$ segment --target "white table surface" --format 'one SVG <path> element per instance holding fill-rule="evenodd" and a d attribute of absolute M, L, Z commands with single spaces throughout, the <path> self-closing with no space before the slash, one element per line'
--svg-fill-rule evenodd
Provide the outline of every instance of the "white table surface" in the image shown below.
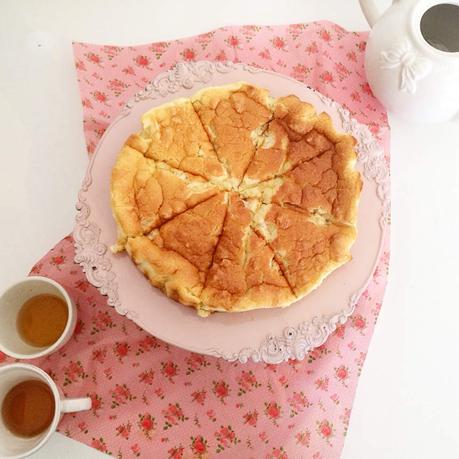
<path fill-rule="evenodd" d="M 303 22 L 320 19 L 332 20 L 351 30 L 366 30 L 367 26 L 356 0 L 263 0 L 200 1 L 154 0 L 137 1 L 109 0 L 0 0 L 0 239 L 0 289 L 26 274 L 35 261 L 72 229 L 76 196 L 87 163 L 82 128 L 82 112 L 75 75 L 71 45 L 72 40 L 109 44 L 135 44 L 196 34 L 224 25 L 253 23 L 264 24 Z M 422 459 L 459 457 L 458 323 L 459 319 L 459 274 L 457 261 L 459 256 L 459 169 L 458 122 L 432 126 L 414 125 L 391 116 L 392 136 L 392 185 L 393 209 L 391 275 L 385 299 L 359 385 L 342 459 Z M 104 455 L 55 433 L 50 442 L 34 457 L 38 459 L 96 458 Z M 383 8 L 390 0 L 377 0 Z"/>

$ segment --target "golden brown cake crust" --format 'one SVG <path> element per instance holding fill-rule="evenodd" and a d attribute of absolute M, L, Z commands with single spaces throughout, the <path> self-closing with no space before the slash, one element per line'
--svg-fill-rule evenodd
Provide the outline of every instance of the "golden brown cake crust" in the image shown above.
<path fill-rule="evenodd" d="M 232 193 L 229 200 L 227 213 L 219 241 L 214 254 L 212 266 L 207 275 L 204 290 L 202 294 L 203 308 L 207 310 L 238 311 L 249 310 L 264 305 L 264 307 L 282 306 L 290 304 L 295 298 L 275 258 L 272 250 L 264 239 L 256 234 L 251 226 L 253 216 L 248 203 L 244 202 L 238 194 Z"/>
<path fill-rule="evenodd" d="M 266 125 L 272 117 L 272 111 L 270 107 L 272 103 L 267 91 L 242 83 L 218 87 L 206 88 L 195 94 L 192 98 L 192 104 L 201 120 L 203 126 L 206 131 L 218 157 L 232 176 L 240 182 L 255 152 L 257 137 L 266 129 Z"/>
<path fill-rule="evenodd" d="M 294 95 L 273 99 L 266 90 L 244 83 L 235 83 L 230 85 L 203 89 L 189 99 L 179 99 L 151 110 L 142 116 L 142 131 L 129 137 L 120 152 L 112 172 L 111 203 L 119 235 L 114 251 L 125 250 L 151 283 L 173 299 L 195 308 L 203 316 L 215 311 L 235 312 L 255 309 L 287 306 L 319 286 L 326 276 L 351 258 L 350 249 L 356 237 L 357 208 L 362 184 L 359 173 L 355 169 L 355 141 L 351 136 L 336 131 L 327 113 L 317 114 L 313 106 Z"/>
<path fill-rule="evenodd" d="M 355 240 L 356 232 L 354 228 L 347 225 L 319 222 L 312 216 L 273 204 L 263 205 L 259 212 L 262 217 L 256 218 L 256 230 L 267 240 L 274 251 L 277 260 L 290 286 L 298 297 L 302 297 L 318 286 L 330 272 L 350 260 L 350 247 Z"/>
<path fill-rule="evenodd" d="M 138 136 L 131 136 L 121 151 L 112 172 L 111 199 L 113 212 L 119 228 L 119 241 L 121 245 L 126 238 L 145 234 L 179 214 L 201 202 L 206 200 L 219 192 L 219 188 L 209 182 L 200 176 L 195 176 L 171 167 L 167 163 L 156 161 L 146 157 L 139 151 L 128 145 L 137 145 Z"/>
<path fill-rule="evenodd" d="M 146 113 L 142 117 L 143 130 L 142 137 L 148 139 L 148 149 L 144 152 L 147 157 L 168 163 L 172 167 L 197 175 L 201 175 L 207 179 L 221 179 L 227 177 L 227 172 L 219 160 L 189 99 L 179 99 L 172 102 L 153 109 Z"/>
<path fill-rule="evenodd" d="M 126 249 L 132 259 L 154 286 L 161 289 L 164 293 L 173 299 L 187 305 L 197 307 L 200 303 L 200 296 L 203 286 L 204 278 L 197 268 L 174 251 L 159 246 L 145 236 L 139 236 L 127 239 Z"/>

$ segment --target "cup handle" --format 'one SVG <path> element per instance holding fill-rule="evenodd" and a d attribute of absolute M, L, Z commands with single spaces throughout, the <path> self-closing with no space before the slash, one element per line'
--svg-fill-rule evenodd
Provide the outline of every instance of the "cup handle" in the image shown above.
<path fill-rule="evenodd" d="M 67 413 L 76 412 L 88 410 L 92 407 L 92 401 L 90 397 L 86 397 L 82 398 L 62 399 L 61 402 L 61 413 Z"/>

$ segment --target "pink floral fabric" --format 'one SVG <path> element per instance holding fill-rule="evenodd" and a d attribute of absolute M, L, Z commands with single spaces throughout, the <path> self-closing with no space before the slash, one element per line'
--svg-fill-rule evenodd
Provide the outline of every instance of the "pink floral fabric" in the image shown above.
<path fill-rule="evenodd" d="M 148 458 L 189 459 L 194 458 L 295 459 L 299 458 L 332 459 L 340 456 L 348 426 L 357 383 L 381 305 L 388 271 L 389 255 L 388 238 L 370 285 L 360 299 L 353 316 L 330 337 L 326 344 L 311 352 L 304 361 L 292 361 L 278 365 L 232 363 L 179 349 L 155 338 L 106 305 L 106 300 L 86 279 L 79 266 L 73 263 L 74 251 L 72 237 L 68 236 L 35 265 L 30 274 L 45 275 L 58 281 L 67 289 L 77 305 L 79 316 L 74 336 L 62 350 L 35 363 L 46 370 L 69 397 L 87 395 L 93 400 L 91 411 L 65 416 L 60 425 L 60 432 L 118 458 L 144 457 Z M 319 22 L 276 27 L 260 26 L 227 27 L 191 38 L 132 47 L 105 46 L 75 43 L 74 50 L 84 112 L 84 126 L 89 153 L 93 152 L 103 132 L 129 97 L 142 88 L 157 74 L 184 60 L 234 60 L 256 65 L 289 75 L 308 84 L 346 106 L 358 120 L 367 124 L 387 148 L 389 137 L 386 113 L 372 95 L 364 76 L 363 56 L 367 34 L 348 32 L 335 24 Z"/>
<path fill-rule="evenodd" d="M 89 153 L 93 152 L 105 130 L 129 98 L 148 84 L 157 74 L 174 66 L 179 62 L 203 60 L 241 62 L 287 75 L 305 83 L 339 102 L 351 111 L 358 120 L 368 124 L 374 132 L 387 129 L 387 118 L 385 110 L 373 96 L 365 78 L 363 64 L 367 33 L 348 32 L 338 25 L 324 21 L 312 23 L 283 26 L 258 26 L 226 27 L 189 38 L 165 42 L 159 42 L 132 47 L 94 45 L 85 43 L 74 43 L 76 66 L 84 113 L 84 128 Z"/>

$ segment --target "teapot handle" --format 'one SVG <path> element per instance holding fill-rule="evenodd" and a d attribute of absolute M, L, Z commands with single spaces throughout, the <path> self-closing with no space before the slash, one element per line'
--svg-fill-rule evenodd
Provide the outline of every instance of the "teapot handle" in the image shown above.
<path fill-rule="evenodd" d="M 375 0 L 359 0 L 360 5 L 363 13 L 366 19 L 370 26 L 371 27 L 373 27 L 381 15 L 374 1 Z M 395 1 L 397 0 L 393 0 L 393 4 Z"/>

